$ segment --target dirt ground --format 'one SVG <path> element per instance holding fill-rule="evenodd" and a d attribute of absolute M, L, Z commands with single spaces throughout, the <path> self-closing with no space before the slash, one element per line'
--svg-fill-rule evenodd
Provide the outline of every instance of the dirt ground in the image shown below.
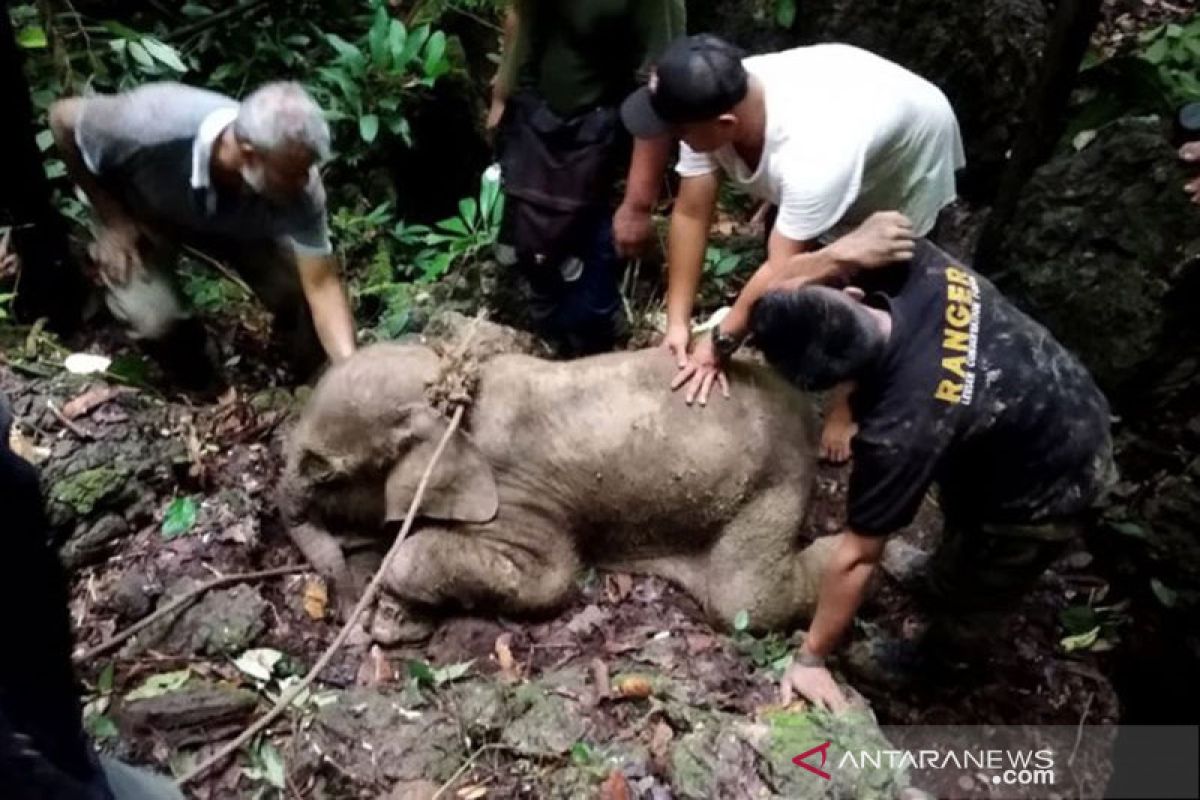
<path fill-rule="evenodd" d="M 587 572 L 572 605 L 548 620 L 447 617 L 426 646 L 384 651 L 350 646 L 339 653 L 313 692 L 238 759 L 188 788 L 194 797 L 430 798 L 601 797 L 613 798 L 800 797 L 814 792 L 790 760 L 829 718 L 810 709 L 778 707 L 775 687 L 785 657 L 798 640 L 714 631 L 692 599 L 659 579 Z M 70 374 L 59 366 L 66 351 L 48 337 L 11 328 L 0 383 L 19 419 L 16 446 L 42 469 L 51 516 L 73 574 L 71 610 L 81 654 L 190 587 L 212 578 L 302 563 L 281 529 L 271 499 L 287 420 L 307 391 L 285 389 L 278 354 L 265 345 L 263 320 L 240 313 L 212 322 L 233 388 L 210 400 L 159 392 L 152 368 L 111 332 L 73 343 L 74 349 L 113 355 L 124 380 Z M 81 660 L 89 727 L 105 750 L 165 772 L 181 773 L 238 732 L 317 658 L 338 632 L 315 574 L 302 571 L 221 588 L 112 653 Z M 951 678 L 900 688 L 874 677 L 854 655 L 875 642 L 904 637 L 913 601 L 898 579 L 912 567 L 892 562 L 867 607 L 837 672 L 861 692 L 882 724 L 1094 724 L 1117 719 L 1117 701 L 1105 676 L 1103 655 L 1062 652 L 1059 613 L 1099 592 L 1104 582 L 1088 572 L 1090 556 L 1080 551 L 1064 558 L 1025 599 L 1006 630 L 997 630 L 987 660 Z M 846 469 L 822 468 L 804 534 L 813 538 L 838 531 L 845 491 Z M 905 538 L 909 557 L 936 546 L 938 514 L 930 504 Z M 834 793 L 846 797 L 895 796 L 895 776 L 857 777 Z M 247 649 L 267 662 L 256 670 L 242 662 Z M 194 520 L 179 508 L 194 501 Z M 989 796 L 981 782 L 969 793 Z"/>

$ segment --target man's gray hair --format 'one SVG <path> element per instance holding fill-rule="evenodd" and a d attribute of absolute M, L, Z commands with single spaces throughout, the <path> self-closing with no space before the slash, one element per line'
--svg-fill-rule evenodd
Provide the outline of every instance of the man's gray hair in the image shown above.
<path fill-rule="evenodd" d="M 330 156 L 330 132 L 321 109 L 301 85 L 295 82 L 272 82 L 260 86 L 241 102 L 234 126 L 237 137 L 259 150 L 270 151 L 284 145 L 300 145 L 307 148 L 322 162 Z"/>

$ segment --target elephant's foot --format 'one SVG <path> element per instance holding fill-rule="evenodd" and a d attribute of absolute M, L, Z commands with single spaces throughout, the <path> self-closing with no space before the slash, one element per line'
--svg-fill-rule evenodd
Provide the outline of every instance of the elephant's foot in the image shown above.
<path fill-rule="evenodd" d="M 385 594 L 381 596 L 377 602 L 370 629 L 371 637 L 374 641 L 384 646 L 419 643 L 429 638 L 433 633 L 435 626 L 434 620 L 413 610 L 413 608 Z"/>

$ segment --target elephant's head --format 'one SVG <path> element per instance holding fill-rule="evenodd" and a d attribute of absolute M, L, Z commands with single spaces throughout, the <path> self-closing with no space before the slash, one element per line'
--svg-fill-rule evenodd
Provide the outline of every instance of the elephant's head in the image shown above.
<path fill-rule="evenodd" d="M 413 345 L 381 344 L 364 348 L 349 359 L 329 369 L 317 385 L 289 441 L 284 482 L 285 512 L 294 518 L 316 508 L 325 515 L 358 524 L 376 524 L 403 520 L 425 469 L 449 423 L 425 400 L 426 385 L 438 375 L 439 357 L 430 349 Z M 497 488 L 491 466 L 462 430 L 454 433 L 432 474 L 420 511 L 421 516 L 447 521 L 486 522 L 496 515 L 498 508 Z"/>

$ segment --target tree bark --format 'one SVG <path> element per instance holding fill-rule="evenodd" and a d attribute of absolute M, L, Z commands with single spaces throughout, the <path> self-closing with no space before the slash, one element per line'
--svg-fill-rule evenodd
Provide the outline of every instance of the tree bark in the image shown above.
<path fill-rule="evenodd" d="M 1059 0 L 1052 20 L 1050 34 L 1041 63 L 1038 80 L 1025 111 L 1023 125 L 1014 145 L 1011 158 L 1002 176 L 993 207 L 981 231 L 974 256 L 974 267 L 985 274 L 995 271 L 1000 265 L 999 244 L 1005 229 L 1012 221 L 1023 189 L 1038 167 L 1050 157 L 1065 127 L 1065 111 L 1092 34 L 1100 18 L 1101 0 Z"/>
<path fill-rule="evenodd" d="M 0 105 L 5 111 L 5 121 L 0 127 L 0 157 L 5 162 L 0 184 L 0 223 L 13 226 L 12 243 L 21 263 L 14 310 L 23 321 L 47 316 L 51 327 L 61 332 L 68 332 L 78 323 L 79 313 L 86 290 L 82 275 L 70 257 L 66 222 L 52 204 L 50 186 L 44 171 L 43 160 L 36 143 L 33 110 L 29 88 L 7 6 L 0 6 Z"/>

